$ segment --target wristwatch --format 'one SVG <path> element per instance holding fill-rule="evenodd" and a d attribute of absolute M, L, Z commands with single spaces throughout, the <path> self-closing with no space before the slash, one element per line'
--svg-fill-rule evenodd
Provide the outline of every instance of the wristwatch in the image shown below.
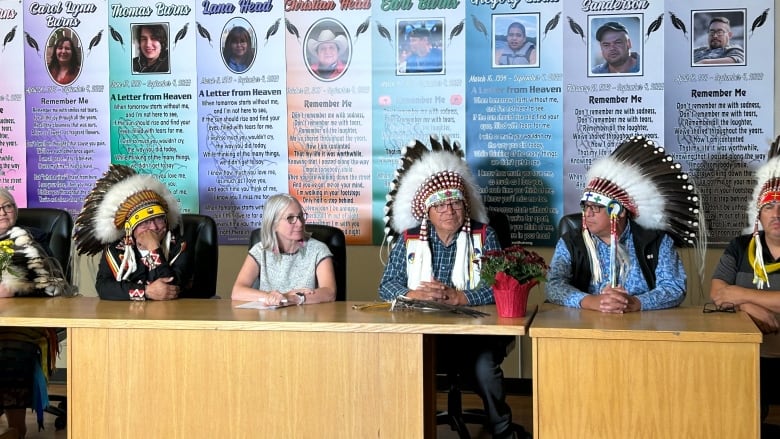
<path fill-rule="evenodd" d="M 304 293 L 300 292 L 296 292 L 295 294 L 300 298 L 300 302 L 296 305 L 301 305 L 305 303 L 306 298 Z"/>

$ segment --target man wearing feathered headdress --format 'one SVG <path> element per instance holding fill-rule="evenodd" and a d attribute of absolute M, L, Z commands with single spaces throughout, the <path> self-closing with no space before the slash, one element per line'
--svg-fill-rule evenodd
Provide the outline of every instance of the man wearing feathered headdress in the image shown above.
<path fill-rule="evenodd" d="M 675 307 L 682 302 L 686 293 L 686 275 L 683 264 L 674 246 L 676 242 L 682 245 L 696 245 L 703 234 L 703 219 L 696 190 L 678 164 L 652 141 L 639 137 L 633 137 L 620 145 L 609 157 L 596 161 L 588 172 L 586 187 L 580 202 L 582 210 L 582 228 L 564 234 L 557 243 L 548 273 L 546 288 L 547 299 L 554 304 L 613 313 L 619 313 Z"/>
<path fill-rule="evenodd" d="M 153 176 L 138 174 L 131 168 L 121 165 L 111 165 L 110 169 L 97 181 L 75 223 L 74 239 L 77 251 L 81 254 L 93 255 L 102 251 L 95 285 L 98 294 L 102 299 L 115 300 L 167 300 L 188 296 L 191 288 L 192 272 L 185 243 L 180 233 L 181 216 L 178 203 L 166 186 Z"/>
<path fill-rule="evenodd" d="M 725 249 L 715 269 L 711 283 L 710 296 L 717 306 L 723 308 L 736 308 L 747 313 L 764 334 L 761 349 L 760 367 L 762 420 L 766 418 L 772 396 L 780 393 L 780 384 L 776 377 L 780 362 L 780 341 L 778 315 L 780 311 L 780 135 L 772 145 L 767 162 L 756 171 L 756 184 L 748 210 L 749 219 L 753 224 L 751 233 L 734 238 Z"/>
<path fill-rule="evenodd" d="M 379 297 L 387 302 L 401 296 L 453 305 L 478 305 L 494 303 L 492 287 L 480 283 L 479 257 L 484 251 L 500 249 L 494 229 L 487 225 L 487 214 L 472 174 L 465 161 L 459 143 L 452 144 L 446 136 L 441 143 L 431 135 L 432 151 L 418 141 L 404 149 L 401 165 L 388 195 L 386 241 L 390 239 L 392 247 L 379 288 Z M 511 411 L 505 400 L 501 364 L 513 339 L 509 337 L 437 336 L 437 357 L 475 378 L 495 437 L 512 437 L 521 427 L 511 423 Z"/>

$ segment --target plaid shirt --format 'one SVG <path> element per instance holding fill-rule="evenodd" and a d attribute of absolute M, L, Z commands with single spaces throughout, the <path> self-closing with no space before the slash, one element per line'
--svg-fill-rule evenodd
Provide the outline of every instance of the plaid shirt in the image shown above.
<path fill-rule="evenodd" d="M 379 297 L 385 301 L 390 301 L 401 295 L 405 295 L 409 290 L 407 286 L 406 239 L 402 242 L 397 242 L 392 249 L 379 286 Z M 432 255 L 432 270 L 434 278 L 448 286 L 453 287 L 451 279 L 457 247 L 454 240 L 447 246 L 440 240 L 431 223 L 429 230 L 429 243 Z M 482 284 L 474 289 L 468 289 L 464 291 L 469 305 L 480 305 L 494 303 L 492 287 Z M 500 249 L 495 231 L 488 225 L 485 240 L 483 247 L 483 251 Z M 472 221 L 472 230 L 478 229 L 482 224 Z"/>

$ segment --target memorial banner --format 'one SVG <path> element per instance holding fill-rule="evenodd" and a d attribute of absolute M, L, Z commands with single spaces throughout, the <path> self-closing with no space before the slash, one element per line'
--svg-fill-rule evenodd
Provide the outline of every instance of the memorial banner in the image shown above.
<path fill-rule="evenodd" d="M 0 52 L 0 58 L 4 67 L 0 72 L 0 142 L 0 185 L 11 192 L 20 207 L 27 206 L 28 175 L 26 161 L 26 127 L 24 87 L 25 83 L 25 66 L 19 60 L 24 59 L 23 12 L 22 4 L 18 2 L 7 2 L 0 5 L 0 34 L 4 38 Z"/>
<path fill-rule="evenodd" d="M 28 190 L 27 205 L 31 207 L 51 207 L 69 210 L 73 215 L 80 210 L 86 195 L 109 162 L 109 133 L 107 72 L 108 62 L 106 20 L 106 4 L 81 1 L 43 3 L 24 1 L 24 28 L 17 29 L 19 42 L 24 44 L 25 122 L 26 133 Z"/>
<path fill-rule="evenodd" d="M 108 25 L 111 37 L 110 52 L 110 66 L 111 162 L 130 166 L 142 173 L 154 174 L 168 185 L 181 204 L 182 212 L 198 212 L 199 187 L 198 178 L 197 105 L 197 85 L 196 40 L 198 36 L 195 21 L 195 2 L 167 3 L 159 2 L 155 4 L 137 0 L 110 4 Z"/>
<path fill-rule="evenodd" d="M 271 8 L 271 1 L 252 8 L 247 2 L 237 1 L 216 6 L 206 3 L 197 10 L 195 26 L 197 31 L 198 143 L 199 151 L 200 213 L 213 217 L 221 233 L 220 241 L 225 244 L 246 244 L 252 230 L 259 227 L 265 200 L 275 192 L 288 192 L 288 163 L 285 122 L 287 113 L 286 72 L 284 63 L 272 63 L 267 60 L 284 59 L 284 15 L 281 8 Z"/>

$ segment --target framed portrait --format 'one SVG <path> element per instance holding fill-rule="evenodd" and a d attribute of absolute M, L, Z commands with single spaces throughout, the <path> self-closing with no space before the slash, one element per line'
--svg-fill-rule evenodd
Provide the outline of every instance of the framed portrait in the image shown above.
<path fill-rule="evenodd" d="M 352 46 L 352 41 L 349 33 L 342 23 L 332 18 L 325 18 L 314 23 L 307 32 L 304 39 L 305 43 L 303 49 L 304 63 L 311 74 L 319 80 L 328 82 L 336 80 L 343 76 L 351 64 Z"/>
<path fill-rule="evenodd" d="M 231 72 L 239 74 L 246 72 L 253 65 L 256 55 L 257 40 L 254 28 L 247 20 L 242 17 L 235 17 L 228 21 L 223 29 L 221 36 L 222 58 L 225 65 Z"/>
<path fill-rule="evenodd" d="M 526 14 L 493 14 L 493 30 L 492 45 L 493 49 L 492 64 L 493 68 L 539 67 L 539 27 L 540 17 L 539 13 L 530 13 Z"/>
<path fill-rule="evenodd" d="M 397 75 L 440 74 L 445 74 L 445 50 L 443 42 L 444 28 L 444 18 L 426 18 L 414 20 L 397 20 L 396 25 L 397 59 L 396 68 Z"/>
<path fill-rule="evenodd" d="M 642 34 L 643 24 L 642 15 L 623 15 L 619 16 L 611 15 L 609 16 L 591 16 L 589 22 L 589 72 L 588 76 L 638 76 L 643 74 L 643 45 Z"/>
<path fill-rule="evenodd" d="M 170 73 L 170 63 L 169 52 L 170 40 L 169 23 L 139 23 L 137 24 L 131 24 L 131 32 L 133 40 L 132 49 L 132 74 Z"/>
<path fill-rule="evenodd" d="M 730 10 L 709 10 L 691 11 L 692 28 L 691 49 L 691 67 L 720 66 L 746 66 L 747 39 L 745 37 L 745 25 L 746 9 L 732 9 Z"/>
<path fill-rule="evenodd" d="M 83 65 L 83 49 L 80 38 L 73 28 L 66 27 L 63 27 L 55 29 L 48 37 L 45 52 L 45 58 L 46 68 L 51 78 L 56 84 L 64 86 L 72 84 L 77 79 L 81 73 Z"/>

